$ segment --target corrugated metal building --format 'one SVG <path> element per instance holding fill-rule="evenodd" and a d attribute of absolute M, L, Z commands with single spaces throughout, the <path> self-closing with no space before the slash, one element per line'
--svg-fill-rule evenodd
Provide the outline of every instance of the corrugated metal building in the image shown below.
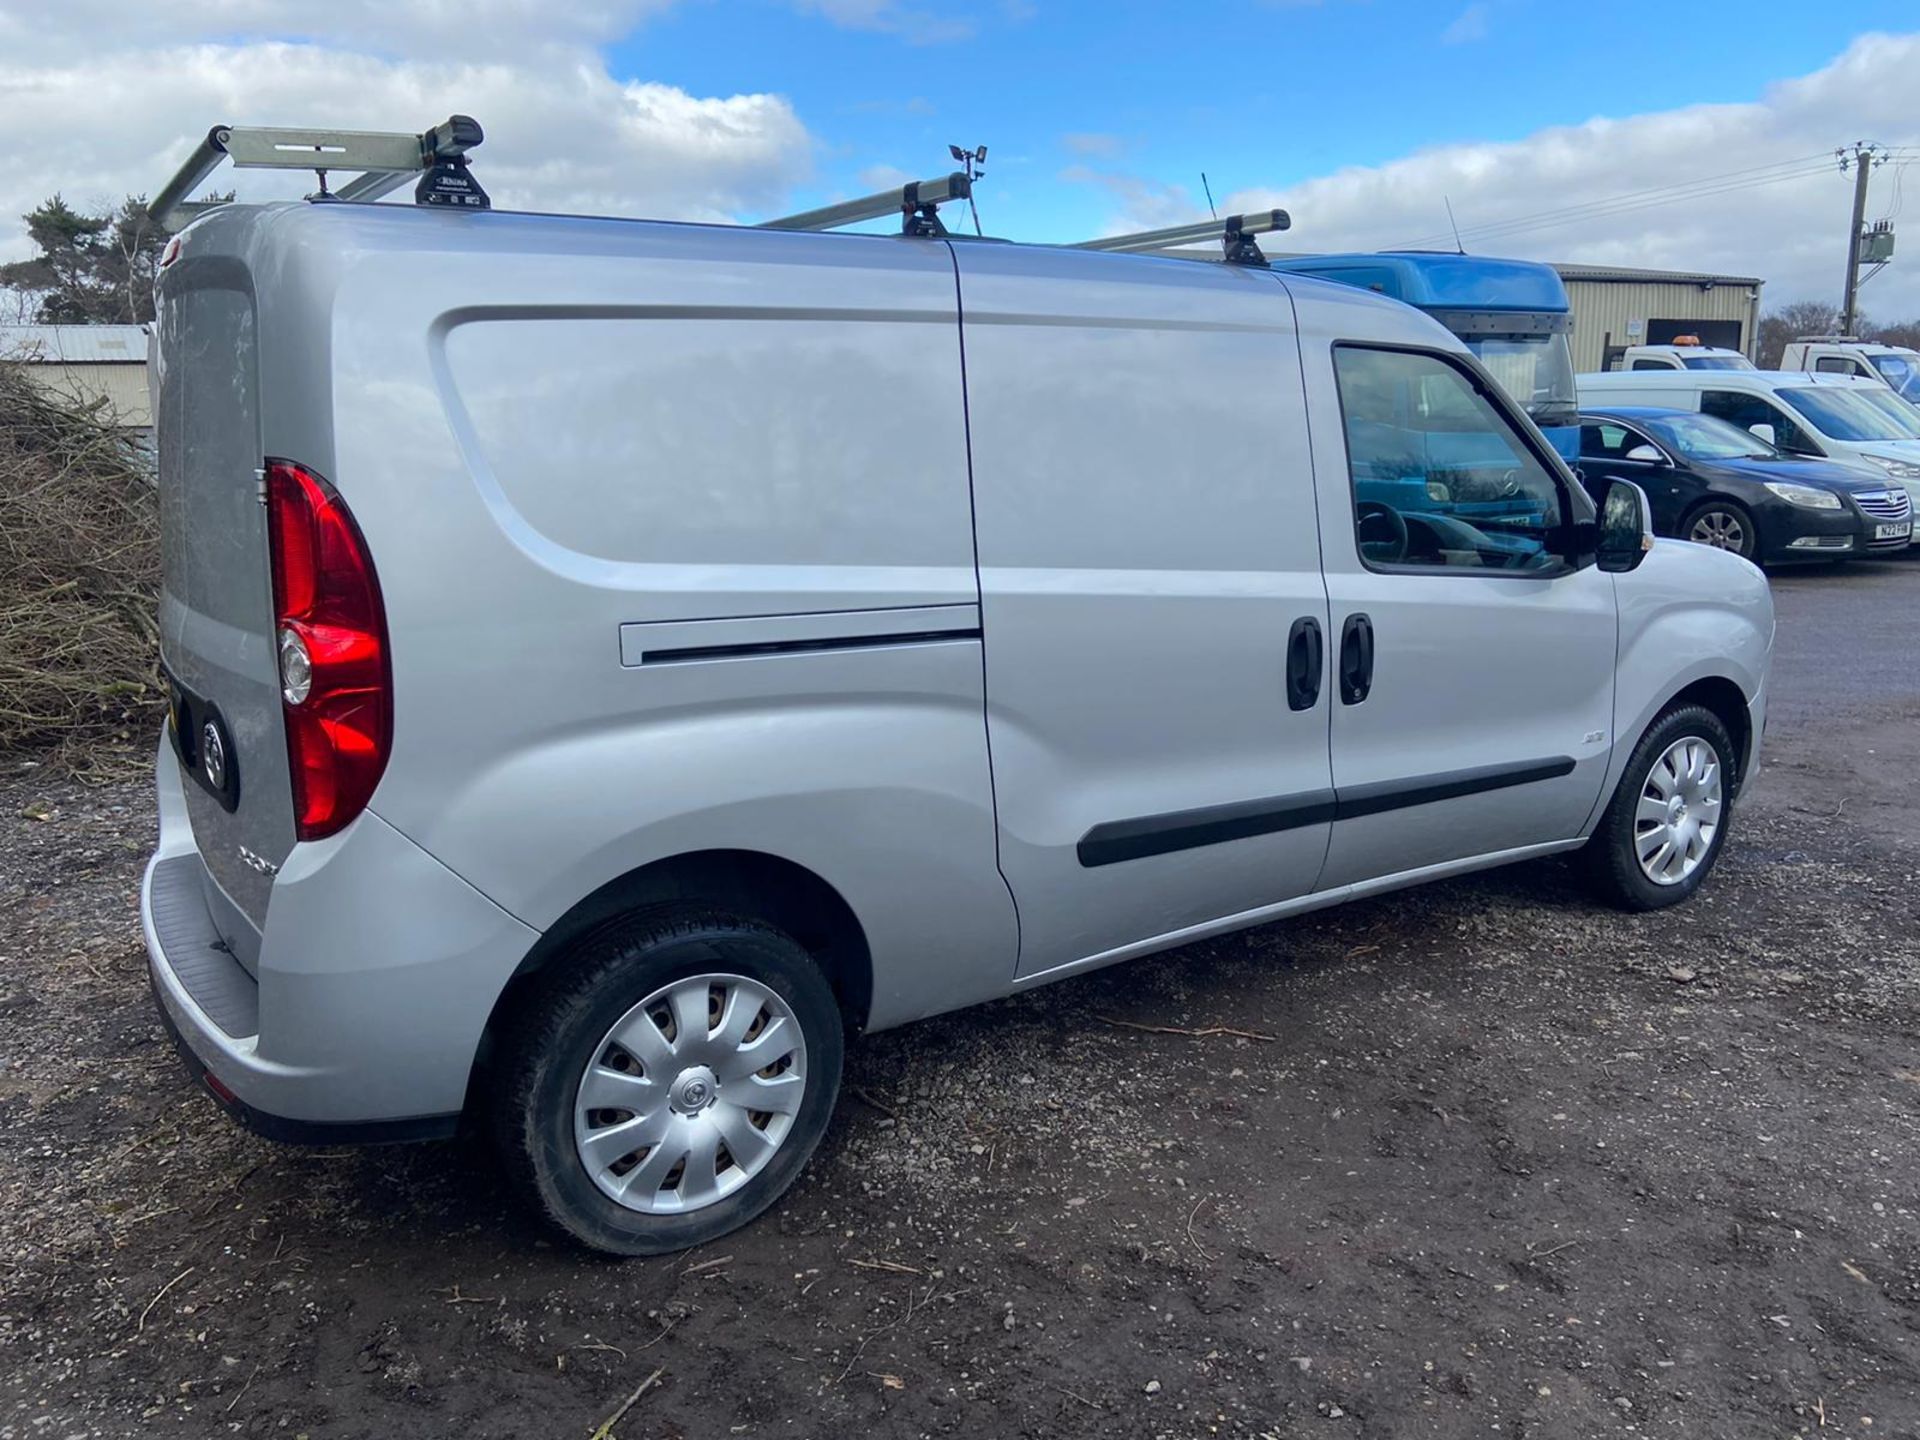
<path fill-rule="evenodd" d="M 1752 277 L 1632 269 L 1568 263 L 1554 266 L 1567 286 L 1574 323 L 1571 341 L 1576 371 L 1587 372 L 1608 370 L 1612 358 L 1632 344 L 1669 344 L 1679 335 L 1696 335 L 1702 344 L 1740 350 L 1751 357 L 1757 338 L 1762 280 Z"/>
<path fill-rule="evenodd" d="M 147 428 L 151 422 L 146 373 L 148 335 L 140 325 L 0 325 L 0 360 L 20 362 L 36 382 L 53 392 L 86 404 L 103 398 L 112 417 L 128 428 Z"/>

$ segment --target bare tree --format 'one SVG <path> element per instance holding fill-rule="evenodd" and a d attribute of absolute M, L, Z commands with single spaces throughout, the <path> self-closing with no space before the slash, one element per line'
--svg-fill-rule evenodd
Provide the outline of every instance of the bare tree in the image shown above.
<path fill-rule="evenodd" d="M 1788 343 L 1805 336 L 1834 334 L 1838 332 L 1839 314 L 1837 307 L 1821 301 L 1799 301 L 1782 307 L 1762 317 L 1758 327 L 1755 364 L 1766 369 L 1777 368 Z"/>

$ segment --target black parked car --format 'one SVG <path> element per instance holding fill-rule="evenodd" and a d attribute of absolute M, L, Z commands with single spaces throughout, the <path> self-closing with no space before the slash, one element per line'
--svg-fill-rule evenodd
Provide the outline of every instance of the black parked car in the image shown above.
<path fill-rule="evenodd" d="M 1758 563 L 1820 559 L 1835 560 L 1877 551 L 1902 552 L 1913 533 L 1910 503 L 1903 487 L 1874 472 L 1838 461 L 1792 456 L 1744 429 L 1704 414 L 1648 407 L 1613 407 L 1582 411 L 1579 468 L 1588 489 L 1597 494 L 1613 477 L 1632 481 L 1648 493 L 1656 533 L 1732 550 Z"/>

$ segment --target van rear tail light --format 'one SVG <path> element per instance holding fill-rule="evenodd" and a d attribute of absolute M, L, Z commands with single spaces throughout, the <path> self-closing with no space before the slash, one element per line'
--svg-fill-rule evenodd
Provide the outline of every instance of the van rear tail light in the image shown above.
<path fill-rule="evenodd" d="M 364 809 L 384 769 L 391 749 L 392 700 L 386 624 L 376 576 L 364 540 L 343 501 L 324 480 L 291 461 L 269 460 L 266 471 L 275 632 L 298 839 L 315 840 L 338 832 Z"/>

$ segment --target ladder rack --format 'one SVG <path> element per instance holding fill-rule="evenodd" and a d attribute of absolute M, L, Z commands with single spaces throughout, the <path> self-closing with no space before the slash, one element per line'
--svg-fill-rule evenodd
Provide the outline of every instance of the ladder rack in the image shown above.
<path fill-rule="evenodd" d="M 467 155 L 485 136 L 473 118 L 456 114 L 423 134 L 216 125 L 150 203 L 150 215 L 168 231 L 224 202 L 188 200 L 226 158 L 238 169 L 314 170 L 319 188 L 308 199 L 373 202 L 416 177 L 415 202 L 485 210 L 491 202 L 469 171 Z M 903 235 L 939 237 L 949 234 L 938 213 L 941 204 L 972 198 L 973 176 L 955 171 L 823 207 L 761 222 L 757 228 L 797 231 L 824 231 L 894 215 L 900 216 Z M 1208 221 L 1086 241 L 1070 247 L 1109 252 L 1154 252 L 1217 240 L 1227 263 L 1264 267 L 1268 262 L 1253 237 L 1291 228 L 1287 211 L 1274 209 Z M 333 192 L 328 189 L 329 172 L 353 172 L 353 177 Z M 951 146 L 957 158 L 983 159 L 984 149 L 969 155 Z"/>
<path fill-rule="evenodd" d="M 965 173 L 955 172 L 944 176 L 923 180 L 837 204 L 761 222 L 756 228 L 822 231 L 896 214 L 901 214 L 903 235 L 944 236 L 947 232 L 937 213 L 938 206 L 951 200 L 968 199 L 971 195 L 971 181 Z"/>
<path fill-rule="evenodd" d="M 1183 245 L 1217 241 L 1223 245 L 1223 259 L 1229 263 L 1264 266 L 1268 263 L 1253 236 L 1290 229 L 1290 216 L 1281 208 L 1230 217 L 1224 219 L 1107 237 L 1078 243 L 1072 247 L 1099 251 L 1136 253 L 1164 250 Z"/>
<path fill-rule="evenodd" d="M 483 142 L 483 129 L 471 117 L 456 115 L 422 134 L 216 125 L 149 205 L 150 213 L 163 228 L 174 229 L 221 202 L 194 202 L 187 198 L 228 157 L 236 168 L 316 171 L 320 188 L 310 199 L 373 201 L 418 176 L 417 203 L 488 209 L 490 201 L 467 169 L 467 152 Z M 329 193 L 326 178 L 331 171 L 357 172 L 355 179 Z"/>

